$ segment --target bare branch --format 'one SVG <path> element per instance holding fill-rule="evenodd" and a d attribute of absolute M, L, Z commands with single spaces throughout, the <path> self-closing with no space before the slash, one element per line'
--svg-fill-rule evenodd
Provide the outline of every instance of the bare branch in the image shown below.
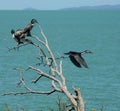
<path fill-rule="evenodd" d="M 19 68 L 15 68 L 13 69 L 19 71 L 20 77 L 20 82 L 23 84 L 24 88 L 28 90 L 28 91 L 32 91 L 32 89 L 30 89 L 24 81 L 23 74 L 22 75 L 22 70 Z"/>
<path fill-rule="evenodd" d="M 38 45 L 34 45 L 37 47 L 38 47 L 43 56 L 46 57 L 46 55 L 42 48 Z"/>
<path fill-rule="evenodd" d="M 14 70 L 17 70 L 19 72 L 20 76 L 20 82 L 23 84 L 24 88 L 28 91 L 22 92 L 11 92 L 3 94 L 5 97 L 5 95 L 9 95 L 13 94 L 11 95 L 25 94 L 31 93 L 38 94 L 49 94 L 47 95 L 54 93 L 56 91 L 61 91 L 59 90 L 56 88 L 57 89 L 54 88 L 53 90 L 49 91 L 35 91 L 28 87 L 24 81 L 22 73 L 22 70 L 19 68 L 14 68 Z M 42 76 L 38 76 L 40 77 L 38 78 L 33 82 L 37 82 L 39 78 L 40 79 L 43 75 L 41 75 Z M 47 77 L 50 78 L 52 77 Z"/>
<path fill-rule="evenodd" d="M 32 83 L 36 83 L 39 79 L 43 77 L 41 74 L 39 77 L 38 77 L 34 80 L 32 80 Z"/>
<path fill-rule="evenodd" d="M 48 44 L 48 42 L 47 38 L 42 29 L 39 23 L 39 26 L 41 34 L 45 40 L 45 43 L 42 45 L 46 46 L 47 49 L 54 63 L 56 70 L 57 68 L 57 64 L 54 56 Z"/>
<path fill-rule="evenodd" d="M 60 73 L 62 76 L 62 61 L 60 61 Z"/>
<path fill-rule="evenodd" d="M 55 90 L 59 92 L 62 92 L 62 90 L 55 85 L 55 81 L 53 79 L 52 81 L 52 85 Z"/>
<path fill-rule="evenodd" d="M 47 74 L 39 69 L 35 68 L 31 66 L 29 66 L 29 70 L 30 69 L 37 71 L 41 78 L 41 76 L 43 76 L 47 78 L 52 80 L 52 84 L 53 88 L 57 91 L 62 92 L 61 89 L 58 88 L 55 84 L 56 81 L 60 86 L 61 87 L 62 87 L 62 83 L 59 81 L 61 80 L 59 80 L 53 76 L 48 74 Z M 38 79 L 39 79 L 39 78 L 38 77 Z"/>
<path fill-rule="evenodd" d="M 37 59 L 40 60 L 40 63 L 35 64 L 37 65 L 41 65 L 42 63 L 45 67 L 47 65 L 45 61 L 44 63 L 44 56 L 37 57 Z M 61 60 L 59 59 L 69 58 L 67 57 L 61 56 L 59 57 L 55 57 L 55 60 Z M 53 59 L 50 57 L 47 58 L 50 60 L 50 66 L 53 66 Z"/>
<path fill-rule="evenodd" d="M 48 91 L 42 91 L 44 92 L 40 91 L 32 91 L 34 90 L 30 91 L 20 92 L 11 92 L 3 94 L 3 96 L 10 95 L 17 95 L 22 94 L 20 95 L 25 94 L 31 94 L 29 93 L 36 94 L 45 94 L 49 95 L 55 92 L 57 90 L 52 89 L 54 90 Z"/>
<path fill-rule="evenodd" d="M 35 57 L 41 62 L 37 63 L 35 64 L 37 65 L 41 65 L 42 63 L 45 67 L 46 63 L 44 61 L 44 57 L 42 56 L 38 57 Z"/>
<path fill-rule="evenodd" d="M 41 70 L 31 66 L 30 65 L 28 69 L 30 69 L 34 70 L 38 72 L 39 75 L 40 73 L 40 75 L 50 79 L 56 81 L 58 83 L 60 83 L 60 81 L 53 76 L 46 73 L 42 71 Z"/>
<path fill-rule="evenodd" d="M 14 50 L 18 50 L 19 48 L 30 44 L 31 43 L 25 43 L 27 44 L 18 45 L 12 48 L 8 48 L 8 51 Z"/>
<path fill-rule="evenodd" d="M 4 93 L 3 96 L 10 95 L 15 95 L 22 94 L 20 95 L 24 94 L 28 94 L 30 92 L 11 92 L 7 93 Z"/>
<path fill-rule="evenodd" d="M 39 23 L 39 28 L 42 35 L 44 39 L 46 44 L 48 44 L 48 42 L 47 38 L 44 33 L 41 26 L 40 25 Z"/>
<path fill-rule="evenodd" d="M 45 45 L 45 42 L 40 39 L 40 38 L 35 35 L 32 35 L 32 37 L 44 45 Z"/>

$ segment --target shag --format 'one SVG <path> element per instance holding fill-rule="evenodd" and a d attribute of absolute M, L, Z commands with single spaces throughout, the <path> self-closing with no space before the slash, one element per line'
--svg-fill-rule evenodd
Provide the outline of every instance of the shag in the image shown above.
<path fill-rule="evenodd" d="M 24 43 L 21 41 L 24 37 L 25 39 L 25 33 L 24 35 L 23 30 L 19 29 L 15 31 L 15 30 L 12 29 L 11 32 L 13 39 L 19 44 L 17 45 L 22 44 Z"/>
<path fill-rule="evenodd" d="M 74 65 L 81 68 L 82 66 L 80 65 L 82 65 L 86 68 L 88 68 L 88 66 L 83 57 L 82 56 L 83 54 L 92 53 L 91 51 L 87 50 L 86 50 L 82 52 L 77 52 L 69 51 L 68 53 L 64 53 L 64 54 L 69 55 L 70 60 L 71 60 Z"/>
<path fill-rule="evenodd" d="M 35 24 L 36 23 L 38 23 L 36 19 L 32 19 L 30 23 L 24 28 L 24 32 L 26 35 L 27 36 L 31 36 L 31 31 L 33 27 Z"/>
<path fill-rule="evenodd" d="M 24 38 L 26 37 L 26 33 L 23 33 L 25 32 L 21 29 L 16 30 L 16 31 L 12 29 L 11 32 L 13 39 L 19 44 L 17 45 L 22 44 L 24 44 L 26 42 L 30 44 L 34 44 L 33 43 L 31 40 Z"/>

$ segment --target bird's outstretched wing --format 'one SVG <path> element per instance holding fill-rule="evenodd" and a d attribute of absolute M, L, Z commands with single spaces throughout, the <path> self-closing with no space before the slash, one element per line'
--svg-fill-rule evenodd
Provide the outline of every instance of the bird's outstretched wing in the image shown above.
<path fill-rule="evenodd" d="M 75 66 L 80 67 L 81 67 L 80 63 L 78 61 L 75 56 L 70 55 L 70 57 L 69 55 L 70 59 Z"/>
<path fill-rule="evenodd" d="M 77 55 L 75 56 L 77 61 L 78 61 L 78 63 L 82 65 L 86 68 L 88 68 L 88 66 L 86 62 L 82 56 L 81 55 L 80 53 L 79 55 Z M 77 57 L 78 56 L 80 57 Z"/>

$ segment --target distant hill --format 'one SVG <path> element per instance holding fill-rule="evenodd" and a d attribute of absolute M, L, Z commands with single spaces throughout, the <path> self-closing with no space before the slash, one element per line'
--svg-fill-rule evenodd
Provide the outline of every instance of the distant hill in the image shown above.
<path fill-rule="evenodd" d="M 120 10 L 120 4 L 118 5 L 107 5 L 93 6 L 87 6 L 73 7 L 60 9 L 57 10 Z M 34 10 L 38 10 L 40 9 L 31 8 L 33 7 L 29 7 L 22 10 L 30 10 L 28 11 Z"/>
<path fill-rule="evenodd" d="M 88 6 L 74 7 L 61 9 L 62 10 L 120 10 L 120 4 L 118 5 L 108 5 L 94 6 Z"/>
<path fill-rule="evenodd" d="M 31 7 L 29 7 L 22 10 L 30 10 L 28 11 L 34 10 L 38 10 Z"/>

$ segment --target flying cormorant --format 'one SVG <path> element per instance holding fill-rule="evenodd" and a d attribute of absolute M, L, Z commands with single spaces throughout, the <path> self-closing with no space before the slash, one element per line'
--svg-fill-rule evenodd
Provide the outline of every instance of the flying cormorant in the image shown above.
<path fill-rule="evenodd" d="M 83 57 L 81 56 L 84 54 L 89 53 L 93 53 L 91 51 L 87 50 L 86 50 L 82 52 L 78 52 L 70 51 L 67 53 L 63 53 L 70 56 L 69 57 L 73 64 L 78 67 L 83 67 L 80 65 L 82 65 L 86 68 L 88 68 L 88 66 Z"/>

